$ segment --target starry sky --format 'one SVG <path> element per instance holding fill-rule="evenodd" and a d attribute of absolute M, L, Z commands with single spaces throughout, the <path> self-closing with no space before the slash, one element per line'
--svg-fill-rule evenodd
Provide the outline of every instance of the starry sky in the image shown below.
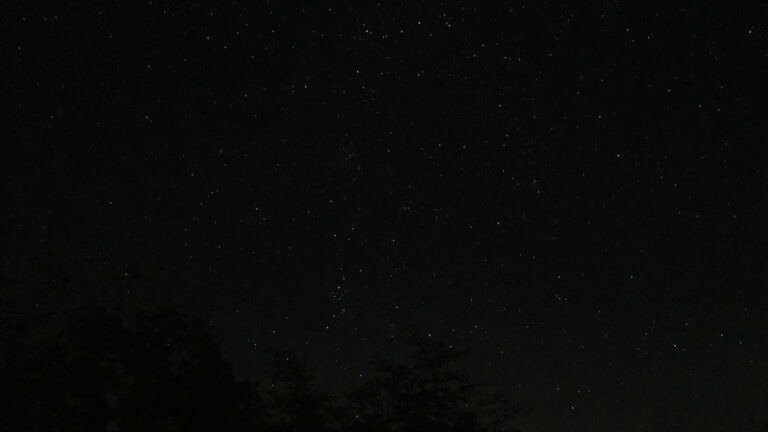
<path fill-rule="evenodd" d="M 154 274 L 160 297 L 209 320 L 240 377 L 259 378 L 271 347 L 288 346 L 313 358 L 325 389 L 351 384 L 366 374 L 375 355 L 396 353 L 406 335 L 455 338 L 470 349 L 470 370 L 533 410 L 521 423 L 527 431 L 750 430 L 750 419 L 768 417 L 768 302 L 764 199 L 768 191 L 764 80 L 768 76 L 767 7 L 758 0 L 683 2 L 490 2 L 476 5 L 460 2 L 153 1 L 77 3 L 8 1 L 2 5 L 2 137 L 0 216 L 3 270 L 7 275 L 48 252 L 64 263 L 86 263 L 120 275 Z"/>

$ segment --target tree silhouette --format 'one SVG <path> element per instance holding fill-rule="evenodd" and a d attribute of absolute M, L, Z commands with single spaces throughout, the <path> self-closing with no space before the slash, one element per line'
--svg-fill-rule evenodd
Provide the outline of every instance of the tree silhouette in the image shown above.
<path fill-rule="evenodd" d="M 500 396 L 488 395 L 479 384 L 472 382 L 466 371 L 457 367 L 455 363 L 464 354 L 447 342 L 429 339 L 415 339 L 410 342 L 413 353 L 410 363 L 395 364 L 383 361 L 370 380 L 349 395 L 350 411 L 349 431 L 367 431 L 408 432 L 413 431 L 478 432 L 512 431 L 511 421 L 523 413 L 522 409 L 508 403 Z"/>
<path fill-rule="evenodd" d="M 12 419 L 6 430 L 46 430 L 195 431 L 230 430 L 244 418 L 242 401 L 248 398 L 248 388 L 236 383 L 227 364 L 221 358 L 217 345 L 202 324 L 172 311 L 163 310 L 137 315 L 130 324 L 108 310 L 95 310 L 69 320 L 70 324 L 61 331 L 46 335 L 24 350 L 17 350 L 5 369 L 6 390 L 14 395 L 15 402 L 3 417 Z"/>
<path fill-rule="evenodd" d="M 290 352 L 281 351 L 273 354 L 270 377 L 270 384 L 265 393 L 265 400 L 270 412 L 268 424 L 269 428 L 275 432 L 322 431 L 329 430 L 332 419 L 332 411 L 331 398 L 325 395 L 314 386 L 314 376 L 305 360 Z"/>
<path fill-rule="evenodd" d="M 523 411 L 499 397 L 490 395 L 456 364 L 463 352 L 449 343 L 428 338 L 411 340 L 411 357 L 402 363 L 381 362 L 368 381 L 339 398 L 333 398 L 318 390 L 308 360 L 291 352 L 275 352 L 268 380 L 264 386 L 236 380 L 207 324 L 153 300 L 147 278 L 118 276 L 92 277 L 67 271 L 66 266 L 46 266 L 56 272 L 0 282 L 0 316 L 4 325 L 0 334 L 0 420 L 0 431 L 121 431 L 193 432 L 198 431 L 337 432 L 492 432 L 511 431 L 511 421 Z"/>
<path fill-rule="evenodd" d="M 0 402 L 0 431 L 33 430 L 70 431 L 95 430 L 144 431 L 192 431 L 237 430 L 252 409 L 251 389 L 248 385 L 236 382 L 227 363 L 221 357 L 217 343 L 204 323 L 166 307 L 137 300 L 123 284 L 113 280 L 94 284 L 61 272 L 45 278 L 30 277 L 3 292 L 3 311 L 14 311 L 14 320 L 3 334 L 0 374 L 3 384 L 3 396 Z"/>

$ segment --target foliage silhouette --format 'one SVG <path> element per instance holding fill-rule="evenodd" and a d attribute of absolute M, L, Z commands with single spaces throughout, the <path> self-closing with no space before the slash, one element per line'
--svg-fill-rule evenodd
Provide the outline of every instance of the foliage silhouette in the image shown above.
<path fill-rule="evenodd" d="M 0 431 L 36 430 L 65 431 L 115 430 L 124 431 L 194 431 L 240 429 L 250 410 L 251 390 L 249 384 L 236 382 L 228 364 L 223 360 L 217 343 L 203 322 L 151 301 L 145 294 L 152 290 L 147 281 L 139 277 L 92 277 L 81 274 L 72 274 L 59 265 L 49 267 L 56 271 L 37 272 L 2 285 L 2 314 L 8 321 L 0 340 L 0 378 L 3 384 L 0 406 Z"/>
<path fill-rule="evenodd" d="M 268 408 L 269 417 L 268 424 L 270 430 L 278 432 L 303 431 L 315 431 L 319 432 L 331 430 L 332 414 L 331 398 L 318 390 L 313 383 L 315 378 L 305 359 L 299 359 L 295 353 L 282 351 L 273 353 L 270 377 L 270 385 L 264 392 L 264 399 Z"/>
<path fill-rule="evenodd" d="M 72 431 L 95 430 L 146 431 L 200 431 L 228 429 L 244 416 L 238 410 L 241 401 L 248 394 L 247 388 L 237 383 L 219 353 L 217 345 L 200 323 L 172 311 L 162 310 L 140 314 L 128 323 L 117 315 L 105 310 L 94 310 L 69 319 L 67 327 L 37 339 L 31 344 L 8 353 L 3 373 L 4 389 L 12 398 L 12 404 L 4 406 L 5 430 L 51 430 Z"/>
<path fill-rule="evenodd" d="M 473 432 L 512 431 L 511 422 L 517 417 L 526 413 L 524 409 L 508 403 L 502 396 L 487 394 L 481 385 L 473 382 L 466 371 L 456 366 L 456 362 L 465 353 L 445 341 L 428 338 L 413 338 L 409 343 L 412 353 L 411 362 L 396 364 L 384 361 L 376 369 L 372 379 L 355 390 L 349 396 L 352 418 L 349 422 L 349 431 L 395 431 L 400 432 L 421 431 L 425 432 L 436 431 Z"/>
<path fill-rule="evenodd" d="M 347 432 L 377 431 L 398 432 L 490 432 L 511 430 L 509 422 L 522 412 L 502 399 L 489 396 L 455 362 L 462 353 L 446 342 L 417 338 L 410 343 L 412 357 L 403 363 L 380 362 L 369 380 L 340 397 L 331 397 L 318 389 L 307 360 L 291 352 L 275 352 L 266 384 L 236 380 L 206 322 L 186 315 L 141 295 L 149 281 L 142 278 L 111 278 L 94 280 L 59 271 L 55 274 L 25 279 L 27 283 L 0 281 L 3 330 L 0 341 L 0 431 L 147 431 L 170 432 L 182 431 Z"/>

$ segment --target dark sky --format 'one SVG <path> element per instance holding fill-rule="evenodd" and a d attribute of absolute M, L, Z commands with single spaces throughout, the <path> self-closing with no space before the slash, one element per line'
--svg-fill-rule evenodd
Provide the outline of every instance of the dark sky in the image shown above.
<path fill-rule="evenodd" d="M 663 431 L 675 424 L 700 431 L 747 430 L 750 415 L 768 416 L 768 303 L 765 204 L 768 188 L 764 82 L 768 76 L 767 7 L 758 0 L 685 2 L 482 2 L 363 2 L 219 1 L 179 2 L 157 0 L 138 2 L 7 1 L 2 5 L 2 191 L 0 195 L 3 271 L 10 274 L 49 252 L 62 262 L 84 263 L 123 275 L 154 274 L 162 297 L 211 321 L 239 375 L 258 378 L 270 346 L 290 346 L 312 357 L 328 390 L 366 374 L 372 356 L 392 352 L 408 334 L 456 338 L 470 349 L 471 370 L 534 410 L 524 424 L 527 431 Z"/>

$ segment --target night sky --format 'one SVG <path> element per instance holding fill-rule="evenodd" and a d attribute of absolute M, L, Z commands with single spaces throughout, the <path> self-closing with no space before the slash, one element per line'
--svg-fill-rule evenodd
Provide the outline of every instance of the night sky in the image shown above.
<path fill-rule="evenodd" d="M 169 1 L 136 2 L 7 1 L 2 6 L 2 124 L 0 241 L 4 275 L 22 272 L 33 258 L 47 256 L 128 278 L 151 274 L 162 299 L 209 321 L 239 377 L 259 379 L 269 348 L 288 347 L 311 357 L 328 392 L 355 382 L 368 372 L 372 357 L 395 352 L 407 335 L 456 339 L 467 347 L 471 371 L 533 410 L 520 424 L 527 431 L 662 431 L 675 426 L 701 431 L 749 431 L 751 417 L 768 418 L 768 265 L 764 201 L 768 195 L 765 79 L 768 75 L 768 6 L 757 0 L 684 2 L 529 2 L 413 2 Z"/>

